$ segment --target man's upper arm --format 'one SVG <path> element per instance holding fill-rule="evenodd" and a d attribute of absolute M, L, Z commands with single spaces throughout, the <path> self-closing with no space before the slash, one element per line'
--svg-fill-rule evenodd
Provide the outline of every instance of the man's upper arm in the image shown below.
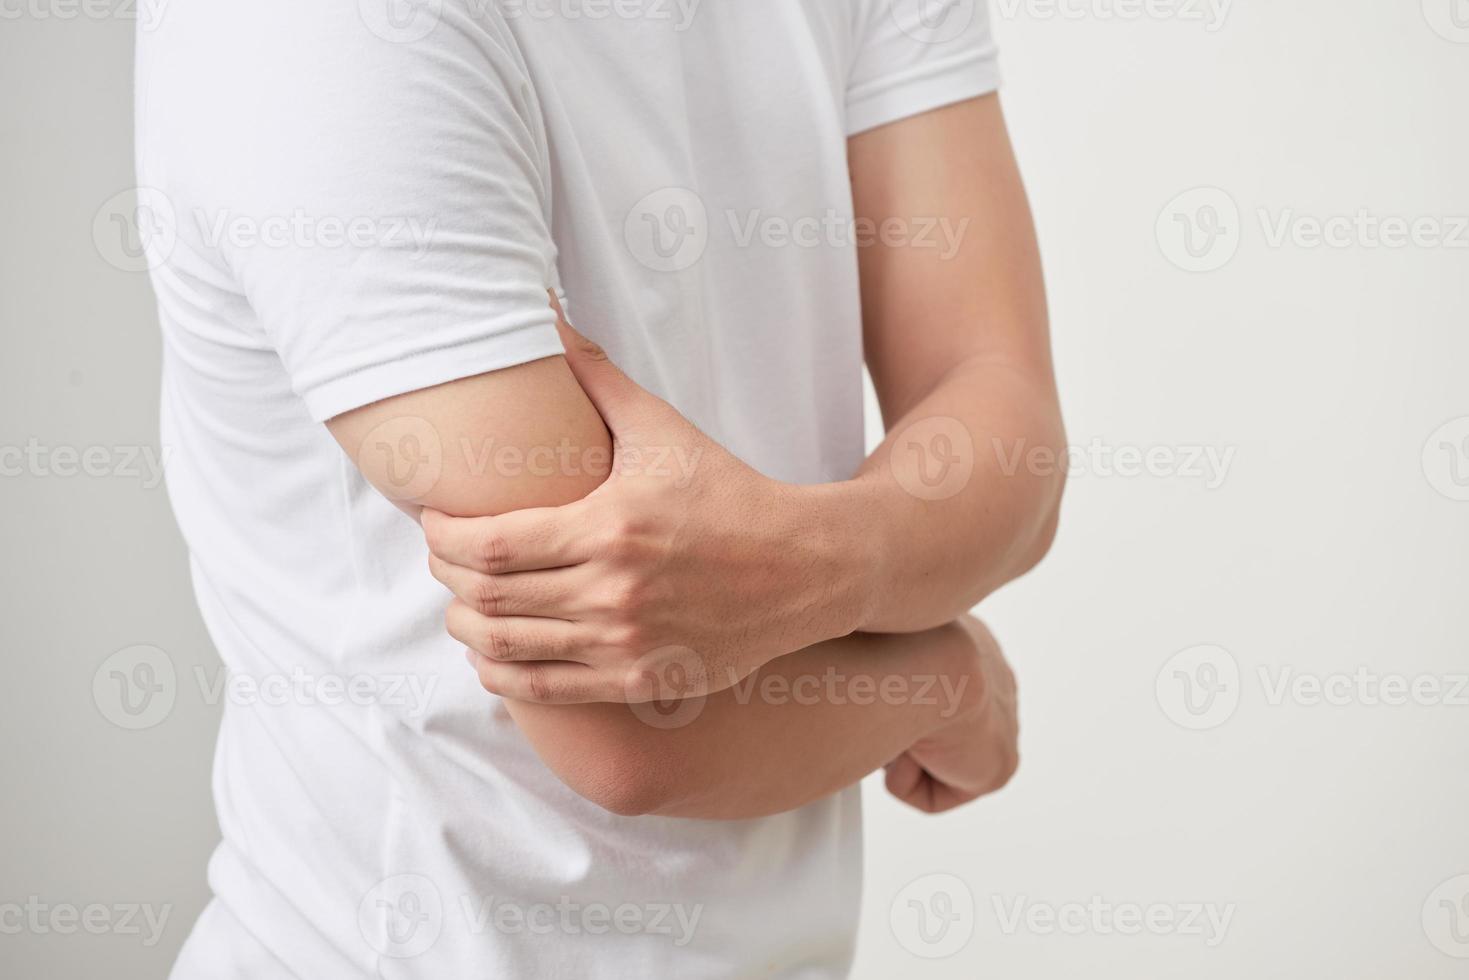
<path fill-rule="evenodd" d="M 370 482 L 387 497 L 406 509 L 424 505 L 454 516 L 473 517 L 568 503 L 582 498 L 603 481 L 610 463 L 610 435 L 562 357 L 553 357 L 404 394 L 344 413 L 328 422 L 328 428 Z"/>
<path fill-rule="evenodd" d="M 155 129 L 169 134 L 147 157 L 177 213 L 179 246 L 206 254 L 250 311 L 238 326 L 244 343 L 272 350 L 310 418 L 323 422 L 386 399 L 554 357 L 562 352 L 547 291 L 558 288 L 548 156 L 540 107 L 514 37 L 497 6 L 445 2 L 445 17 L 432 34 L 411 44 L 393 44 L 373 34 L 351 3 L 293 5 L 287 0 L 263 0 L 167 19 L 149 43 L 159 47 L 143 94 L 145 144 Z M 218 61 L 201 72 L 199 61 Z"/>
<path fill-rule="evenodd" d="M 1052 370 L 1043 279 L 1030 211 L 997 96 L 987 95 L 905 119 L 858 135 L 849 140 L 849 160 L 857 216 L 880 228 L 898 229 L 860 250 L 866 357 L 887 419 L 892 422 L 912 408 L 956 365 L 974 357 L 998 360 L 1037 383 L 1050 387 Z"/>

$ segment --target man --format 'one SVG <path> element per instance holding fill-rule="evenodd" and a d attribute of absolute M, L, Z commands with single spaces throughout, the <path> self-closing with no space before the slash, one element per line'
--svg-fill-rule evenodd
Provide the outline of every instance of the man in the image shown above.
<path fill-rule="evenodd" d="M 976 4 L 902 0 L 711 0 L 704 4 L 457 1 L 385 8 L 371 0 L 266 0 L 234 5 L 178 0 L 138 44 L 139 179 L 174 218 L 150 243 L 165 339 L 164 440 L 177 451 L 169 491 L 190 551 L 199 606 L 230 671 L 260 681 L 293 677 L 293 697 L 226 705 L 214 782 L 223 839 L 209 866 L 213 900 L 184 947 L 174 977 L 841 977 L 850 963 L 860 883 L 859 778 L 888 763 L 888 789 L 924 810 L 945 810 L 999 787 L 1014 768 L 1013 684 L 991 637 L 964 611 L 1035 564 L 1050 545 L 1061 486 L 1053 475 L 1007 464 L 1017 450 L 1062 446 L 1039 266 L 1028 212 L 995 96 L 994 48 Z M 863 462 L 860 373 L 865 352 L 891 436 Z"/>

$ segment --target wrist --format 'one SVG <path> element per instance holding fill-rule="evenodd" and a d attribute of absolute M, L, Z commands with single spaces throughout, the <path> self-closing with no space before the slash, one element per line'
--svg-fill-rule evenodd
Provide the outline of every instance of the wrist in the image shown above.
<path fill-rule="evenodd" d="M 993 682 L 991 662 L 997 649 L 984 626 L 970 616 L 967 616 L 921 635 L 931 638 L 933 670 L 938 674 L 938 683 L 933 687 L 943 693 L 939 708 L 929 722 L 929 726 L 923 737 L 932 737 L 955 727 L 982 724 L 989 713 Z"/>
<path fill-rule="evenodd" d="M 814 573 L 807 577 L 810 607 L 821 610 L 822 639 L 836 638 L 864 630 L 874 619 L 884 568 L 886 522 L 878 515 L 879 504 L 871 487 L 857 480 L 795 487 L 795 531 L 810 540 L 815 553 Z"/>

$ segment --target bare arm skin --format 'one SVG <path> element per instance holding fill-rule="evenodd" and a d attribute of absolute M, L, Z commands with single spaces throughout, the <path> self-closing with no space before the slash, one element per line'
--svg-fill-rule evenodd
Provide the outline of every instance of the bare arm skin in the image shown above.
<path fill-rule="evenodd" d="M 903 636 L 856 635 L 813 647 L 773 662 L 742 683 L 712 695 L 662 705 L 592 704 L 571 706 L 511 703 L 512 713 L 545 762 L 576 792 L 614 812 L 710 819 L 746 819 L 784 812 L 837 792 L 896 759 L 888 784 L 894 795 L 929 813 L 947 809 L 1001 787 L 1016 767 L 1013 703 L 988 686 L 987 669 L 1001 670 L 998 648 L 977 623 L 957 624 Z M 963 758 L 941 777 L 925 778 L 925 756 L 908 757 L 906 750 L 927 740 L 948 745 Z M 667 710 L 670 729 L 648 722 Z"/>
<path fill-rule="evenodd" d="M 483 686 L 506 697 L 513 717 L 547 765 L 578 793 L 613 812 L 721 819 L 754 817 L 792 809 L 851 784 L 926 738 L 959 746 L 964 763 L 947 777 L 963 793 L 977 795 L 1002 786 L 1014 768 L 1013 710 L 994 707 L 995 671 L 1004 669 L 998 648 L 976 624 L 954 625 L 905 636 L 856 636 L 835 640 L 782 659 L 740 686 L 673 705 L 670 728 L 654 704 L 545 704 L 526 699 L 559 671 L 591 671 L 575 663 L 513 664 L 471 654 Z M 611 444 L 603 423 L 560 357 L 388 399 L 333 419 L 328 427 L 370 480 L 391 499 L 402 490 L 393 483 L 392 436 L 404 430 L 419 433 L 418 446 L 437 445 L 437 477 L 429 486 L 414 485 L 414 502 L 398 501 L 411 513 L 419 503 L 449 514 L 522 516 L 582 498 L 604 479 L 593 463 Z M 482 447 L 490 439 L 528 455 L 539 447 L 575 446 L 580 464 L 537 473 L 522 467 L 510 475 L 484 469 L 461 447 Z M 608 585 L 587 578 L 560 598 L 571 616 L 620 599 Z M 449 630 L 462 638 L 476 627 L 468 607 L 457 599 L 448 611 Z M 528 590 L 561 587 L 542 571 L 528 571 Z M 921 807 L 927 798 L 920 785 L 896 788 Z M 567 633 L 571 645 L 583 638 Z"/>
<path fill-rule="evenodd" d="M 884 515 L 865 524 L 876 532 L 875 578 L 858 624 L 864 629 L 890 631 L 923 628 L 951 618 L 1034 566 L 1049 548 L 1055 533 L 1064 477 L 1054 466 L 1032 472 L 1013 462 L 1035 448 L 1061 456 L 1065 442 L 1052 366 L 1045 295 L 1033 223 L 997 96 L 989 96 L 935 111 L 860 135 L 849 143 L 849 161 L 858 216 L 876 225 L 942 215 L 962 244 L 952 258 L 933 248 L 869 246 L 860 251 L 866 356 L 890 434 L 853 481 L 834 492 Z M 925 497 L 944 451 L 974 460 L 968 482 L 944 500 Z"/>

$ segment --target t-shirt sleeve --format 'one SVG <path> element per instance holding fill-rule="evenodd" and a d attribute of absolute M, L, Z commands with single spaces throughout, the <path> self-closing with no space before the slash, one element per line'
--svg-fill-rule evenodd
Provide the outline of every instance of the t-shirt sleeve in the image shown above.
<path fill-rule="evenodd" d="M 854 17 L 854 49 L 846 96 L 847 134 L 852 135 L 929 110 L 990 93 L 999 86 L 997 51 L 992 34 L 986 0 L 851 0 Z"/>
<path fill-rule="evenodd" d="M 211 17 L 212 29 L 234 20 L 227 70 L 245 74 L 222 83 L 211 73 L 213 146 L 228 147 L 210 161 L 211 173 L 192 218 L 218 254 L 312 417 L 321 421 L 376 400 L 561 353 L 546 289 L 556 286 L 548 158 L 540 113 L 524 62 L 495 5 L 446 2 L 410 8 L 431 21 L 373 21 L 354 0 L 253 0 L 238 13 Z"/>

